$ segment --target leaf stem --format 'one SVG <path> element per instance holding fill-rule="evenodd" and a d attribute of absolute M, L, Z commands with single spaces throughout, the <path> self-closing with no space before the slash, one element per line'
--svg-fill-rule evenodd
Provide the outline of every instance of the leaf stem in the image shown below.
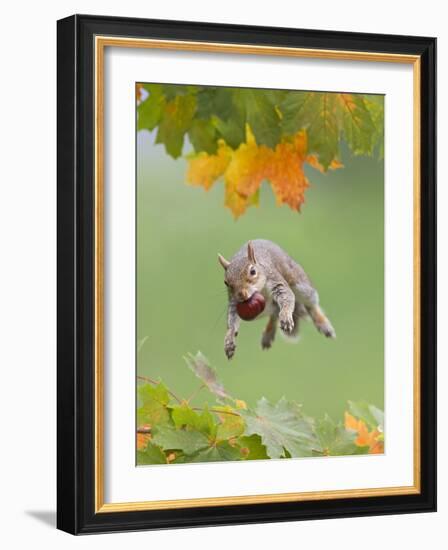
<path fill-rule="evenodd" d="M 218 414 L 227 414 L 235 416 L 241 416 L 239 413 L 231 411 L 222 410 L 211 408 L 210 407 L 209 411 Z M 192 407 L 192 410 L 200 411 L 204 411 L 206 409 L 199 407 Z"/>
<path fill-rule="evenodd" d="M 201 384 L 191 395 L 186 401 L 188 405 L 189 404 L 191 400 L 199 394 L 201 390 L 205 388 L 206 386 L 205 384 Z"/>

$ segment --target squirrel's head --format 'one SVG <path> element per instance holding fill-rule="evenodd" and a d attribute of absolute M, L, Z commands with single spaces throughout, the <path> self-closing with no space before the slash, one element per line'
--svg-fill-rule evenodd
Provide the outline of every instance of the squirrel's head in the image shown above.
<path fill-rule="evenodd" d="M 228 289 L 230 295 L 236 300 L 240 302 L 248 300 L 256 291 L 260 292 L 266 284 L 266 277 L 263 269 L 257 262 L 252 244 L 249 240 L 247 247 L 247 256 L 237 257 L 230 262 L 224 258 L 221 254 L 218 254 L 218 259 L 225 272 L 224 282 Z"/>

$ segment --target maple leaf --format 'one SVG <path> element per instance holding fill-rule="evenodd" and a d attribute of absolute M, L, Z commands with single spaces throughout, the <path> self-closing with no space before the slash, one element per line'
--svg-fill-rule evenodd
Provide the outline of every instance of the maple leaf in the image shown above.
<path fill-rule="evenodd" d="M 326 171 L 322 165 L 319 161 L 317 155 L 307 155 L 306 159 L 305 159 L 307 164 L 308 164 L 322 173 L 325 173 Z M 334 158 L 331 162 L 328 167 L 329 170 L 333 170 L 337 169 L 342 168 L 344 167 L 343 163 L 338 159 Z"/>
<path fill-rule="evenodd" d="M 254 134 L 256 140 L 259 145 L 265 145 L 273 149 L 280 140 L 281 134 L 280 123 L 280 117 L 271 96 L 265 90 L 251 89 L 240 90 L 242 100 L 244 105 L 246 117 L 246 122 L 250 127 Z"/>
<path fill-rule="evenodd" d="M 267 176 L 272 186 L 278 205 L 286 204 L 295 210 L 299 210 L 305 199 L 305 191 L 309 184 L 303 169 L 303 165 L 305 158 L 307 145 L 306 134 L 300 131 L 294 138 L 292 142 L 284 142 L 277 145 L 271 162 L 269 166 Z"/>
<path fill-rule="evenodd" d="M 190 462 L 206 462 L 229 461 L 241 460 L 244 457 L 239 448 L 233 446 L 227 441 L 222 442 L 207 446 L 200 450 L 194 455 L 191 458 Z"/>
<path fill-rule="evenodd" d="M 188 131 L 188 136 L 196 152 L 205 152 L 211 154 L 216 153 L 218 146 L 218 142 L 216 138 L 216 131 L 214 126 L 209 120 L 199 119 L 197 118 L 192 121 L 190 129 Z"/>
<path fill-rule="evenodd" d="M 153 441 L 166 451 L 179 451 L 188 456 L 188 462 L 208 462 L 228 460 L 239 460 L 244 457 L 239 448 L 233 446 L 227 441 L 219 441 L 208 437 L 202 433 L 195 430 L 178 430 L 168 427 L 162 427 L 154 436 Z M 175 462 L 183 461 L 176 458 Z"/>
<path fill-rule="evenodd" d="M 255 411 L 240 411 L 246 422 L 245 435 L 250 436 L 256 434 L 261 435 L 261 440 L 270 458 L 279 458 L 287 456 L 296 457 L 312 456 L 314 450 L 320 450 L 320 445 L 314 433 L 311 421 L 303 416 L 298 405 L 283 398 L 275 406 L 263 397 L 258 403 Z"/>
<path fill-rule="evenodd" d="M 337 94 L 322 92 L 291 92 L 282 103 L 281 110 L 283 115 L 282 122 L 283 130 L 287 133 L 293 134 L 304 129 L 308 132 L 308 151 L 318 154 L 320 162 L 326 171 L 333 159 L 339 156 L 339 143 L 340 133 L 337 112 Z"/>
<path fill-rule="evenodd" d="M 337 94 L 340 104 L 339 115 L 341 118 L 341 125 L 345 138 L 354 154 L 371 154 L 374 146 L 374 140 L 376 131 L 374 122 L 362 96 L 355 94 L 350 94 L 343 93 Z"/>
<path fill-rule="evenodd" d="M 228 185 L 235 190 L 242 196 L 247 198 L 255 193 L 259 188 L 262 182 L 266 177 L 273 153 L 272 150 L 264 146 L 258 146 L 250 130 L 248 128 L 246 143 L 240 145 L 238 149 L 233 154 L 230 162 L 225 172 L 225 180 Z"/>
<path fill-rule="evenodd" d="M 165 450 L 178 450 L 189 455 L 194 453 L 209 446 L 209 439 L 203 433 L 193 430 L 181 430 L 166 426 L 162 426 L 157 429 L 152 441 L 157 445 L 161 447 Z"/>
<path fill-rule="evenodd" d="M 139 406 L 137 410 L 137 414 L 138 424 L 148 424 L 152 426 L 166 423 L 170 421 L 170 415 L 168 410 L 168 406 L 170 399 L 167 389 L 161 382 L 154 387 L 148 384 L 146 384 L 139 386 L 138 391 Z"/>
<path fill-rule="evenodd" d="M 246 460 L 250 460 L 269 459 L 269 456 L 267 455 L 266 448 L 263 444 L 261 438 L 258 434 L 254 434 L 250 436 L 242 436 L 238 438 L 237 442 L 240 447 L 242 455 Z"/>
<path fill-rule="evenodd" d="M 177 428 L 184 428 L 198 431 L 211 438 L 216 438 L 217 427 L 213 417 L 205 405 L 203 412 L 199 413 L 193 410 L 186 402 L 172 408 L 172 414 L 173 422 Z"/>
<path fill-rule="evenodd" d="M 342 167 L 339 154 L 340 143 L 344 139 L 354 154 L 372 155 L 375 149 L 382 156 L 384 140 L 384 97 L 377 95 L 325 92 L 252 89 L 164 84 L 138 84 L 135 89 L 138 96 L 138 129 L 157 130 L 156 143 L 163 143 L 168 154 L 176 158 L 182 154 L 184 139 L 187 134 L 196 154 L 190 157 L 188 164 L 187 182 L 208 189 L 222 176 L 225 184 L 225 204 L 237 219 L 250 207 L 258 205 L 260 185 L 264 180 L 270 183 L 279 205 L 285 204 L 299 212 L 309 183 L 304 171 L 304 162 L 323 172 Z"/>
<path fill-rule="evenodd" d="M 165 102 L 162 108 L 162 113 L 158 128 L 156 139 L 156 143 L 164 143 L 167 152 L 174 158 L 178 158 L 181 155 L 184 141 L 184 136 L 191 125 L 196 108 L 196 98 L 192 95 L 176 95 L 172 100 Z"/>
<path fill-rule="evenodd" d="M 356 454 L 357 450 L 355 441 L 356 437 L 355 431 L 346 429 L 343 425 L 337 424 L 326 414 L 323 419 L 316 422 L 315 430 L 324 454 L 325 455 L 339 456 Z"/>
<path fill-rule="evenodd" d="M 381 410 L 374 406 L 362 401 L 358 402 L 349 401 L 348 404 L 349 410 L 353 415 L 362 420 L 369 426 L 373 429 L 378 427 L 383 431 L 384 425 L 384 414 Z"/>
<path fill-rule="evenodd" d="M 231 406 L 226 406 L 224 407 L 215 407 L 213 411 L 223 411 L 217 413 L 220 422 L 217 428 L 216 439 L 219 440 L 228 440 L 242 435 L 245 428 L 243 418 L 239 414 L 235 414 Z"/>
<path fill-rule="evenodd" d="M 368 447 L 368 454 L 380 454 L 384 452 L 384 444 L 383 433 L 377 427 L 370 431 L 369 430 L 364 420 L 355 418 L 354 416 L 347 412 L 345 412 L 345 426 L 346 430 L 354 432 L 356 435 L 355 444 L 359 447 Z"/>
<path fill-rule="evenodd" d="M 251 127 L 246 125 L 246 141 L 233 151 L 222 142 L 216 155 L 210 155 L 202 153 L 189 160 L 189 166 L 187 177 L 188 182 L 197 185 L 202 185 L 207 191 L 220 176 L 224 176 L 225 186 L 225 204 L 237 218 L 243 214 L 249 206 L 258 205 L 260 184 L 265 180 L 270 182 L 279 205 L 286 204 L 298 212 L 305 199 L 305 190 L 310 186 L 304 171 L 304 162 L 310 162 L 316 166 L 320 166 L 316 159 L 307 155 L 307 137 L 304 131 L 299 132 L 287 141 L 277 144 L 274 150 L 264 145 L 258 145 L 252 132 Z M 335 160 L 333 167 L 338 167 Z"/>
<path fill-rule="evenodd" d="M 160 447 L 149 442 L 144 449 L 137 451 L 137 464 L 140 465 L 163 464 L 167 464 L 167 459 L 164 453 Z"/>
<path fill-rule="evenodd" d="M 138 117 L 137 126 L 138 130 L 145 129 L 152 131 L 159 123 L 162 117 L 166 102 L 162 89 L 159 85 L 147 84 L 139 88 L 140 99 L 141 98 L 144 90 L 149 94 L 146 100 L 140 102 L 138 106 Z"/>
<path fill-rule="evenodd" d="M 204 187 L 207 191 L 217 179 L 224 174 L 231 160 L 231 149 L 225 145 L 225 143 L 221 140 L 216 154 L 210 155 L 204 152 L 197 155 L 189 159 L 188 163 L 187 182 L 193 185 L 198 185 Z"/>

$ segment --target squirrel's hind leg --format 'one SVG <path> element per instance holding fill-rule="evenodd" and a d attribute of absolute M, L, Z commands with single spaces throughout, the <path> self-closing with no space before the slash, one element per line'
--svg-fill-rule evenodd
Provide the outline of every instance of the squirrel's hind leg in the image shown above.
<path fill-rule="evenodd" d="M 316 328 L 320 333 L 329 338 L 336 338 L 336 333 L 330 321 L 320 307 L 318 293 L 311 285 L 305 284 L 297 284 L 295 290 L 296 298 L 304 305 Z"/>
<path fill-rule="evenodd" d="M 306 308 L 317 330 L 322 334 L 328 338 L 336 338 L 336 333 L 329 319 L 324 313 L 318 304 Z"/>
<path fill-rule="evenodd" d="M 275 339 L 276 332 L 278 321 L 278 309 L 275 310 L 270 316 L 267 324 L 262 334 L 261 345 L 262 349 L 270 349 Z"/>

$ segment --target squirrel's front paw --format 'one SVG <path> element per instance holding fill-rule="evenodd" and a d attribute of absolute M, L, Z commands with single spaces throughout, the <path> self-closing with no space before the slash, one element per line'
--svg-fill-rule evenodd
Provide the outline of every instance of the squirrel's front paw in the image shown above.
<path fill-rule="evenodd" d="M 236 342 L 234 338 L 226 336 L 224 343 L 224 350 L 226 355 L 229 360 L 234 356 L 236 348 Z"/>
<path fill-rule="evenodd" d="M 289 335 L 293 332 L 294 326 L 294 322 L 292 314 L 288 312 L 280 312 L 279 320 L 280 324 L 280 327 L 285 334 Z"/>

